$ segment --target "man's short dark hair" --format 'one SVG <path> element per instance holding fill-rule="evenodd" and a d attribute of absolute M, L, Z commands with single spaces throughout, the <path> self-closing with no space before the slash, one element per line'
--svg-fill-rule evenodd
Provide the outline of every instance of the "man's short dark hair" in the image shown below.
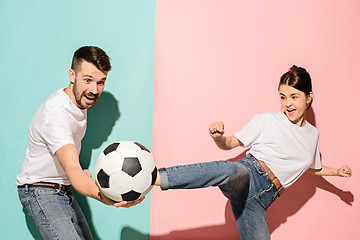
<path fill-rule="evenodd" d="M 80 48 L 74 53 L 74 55 L 72 61 L 71 69 L 72 69 L 76 72 L 77 72 L 79 68 L 82 61 L 83 60 L 90 63 L 94 64 L 99 70 L 103 72 L 107 72 L 111 70 L 110 58 L 109 57 L 103 50 L 98 47 L 92 46 L 84 46 Z"/>

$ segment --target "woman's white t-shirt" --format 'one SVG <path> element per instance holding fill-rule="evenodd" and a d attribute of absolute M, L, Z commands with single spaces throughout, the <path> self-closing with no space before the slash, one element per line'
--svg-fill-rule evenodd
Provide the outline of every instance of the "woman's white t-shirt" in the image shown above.
<path fill-rule="evenodd" d="M 317 169 L 322 169 L 319 151 L 319 134 L 317 129 L 308 122 L 302 128 L 290 122 L 286 115 L 282 112 L 266 112 L 266 113 L 255 115 L 251 121 L 243 127 L 240 131 L 235 134 L 236 138 L 243 143 L 245 147 L 251 146 L 246 155 L 252 155 L 265 163 L 280 181 L 284 188 L 288 188 L 305 172 L 310 168 Z"/>

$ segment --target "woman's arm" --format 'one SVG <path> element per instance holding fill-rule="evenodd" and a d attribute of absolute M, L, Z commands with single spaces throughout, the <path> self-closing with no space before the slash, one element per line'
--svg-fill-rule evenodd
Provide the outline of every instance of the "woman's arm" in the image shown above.
<path fill-rule="evenodd" d="M 224 124 L 221 122 L 215 122 L 209 126 L 209 131 L 210 135 L 213 139 L 218 147 L 223 150 L 229 150 L 239 146 L 243 146 L 243 143 L 237 139 L 234 135 L 230 136 L 223 136 L 224 132 Z"/>
<path fill-rule="evenodd" d="M 309 169 L 308 172 L 315 175 L 324 176 L 334 176 L 347 177 L 351 177 L 352 173 L 352 172 L 349 166 L 343 165 L 341 168 L 337 169 L 324 166 L 323 165 L 321 169 Z"/>

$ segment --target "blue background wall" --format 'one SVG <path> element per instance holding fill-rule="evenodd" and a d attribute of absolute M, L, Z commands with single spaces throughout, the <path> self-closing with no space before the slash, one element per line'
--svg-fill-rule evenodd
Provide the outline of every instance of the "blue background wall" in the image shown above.
<path fill-rule="evenodd" d="M 109 74 L 104 93 L 95 107 L 88 112 L 88 130 L 83 142 L 81 161 L 83 166 L 93 172 L 97 157 L 103 148 L 112 142 L 122 140 L 135 140 L 152 149 L 152 118 L 154 62 L 154 27 L 155 1 L 144 0 L 90 1 L 50 1 L 46 0 L 26 1 L 0 1 L 0 44 L 1 92 L 0 157 L 3 168 L 0 177 L 0 186 L 2 193 L 0 208 L 1 215 L 0 224 L 2 239 L 40 239 L 39 234 L 32 223 L 26 216 L 18 199 L 15 184 L 15 177 L 19 171 L 27 145 L 29 124 L 35 111 L 48 96 L 57 89 L 67 86 L 69 82 L 67 72 L 70 67 L 73 52 L 80 47 L 86 45 L 95 45 L 105 50 L 112 59 L 113 70 Z M 90 223 L 95 239 L 132 239 L 131 235 L 127 234 L 124 229 L 139 231 L 145 239 L 149 231 L 149 219 L 150 195 L 141 204 L 129 209 L 118 209 L 104 205 L 92 199 L 77 196 Z"/>

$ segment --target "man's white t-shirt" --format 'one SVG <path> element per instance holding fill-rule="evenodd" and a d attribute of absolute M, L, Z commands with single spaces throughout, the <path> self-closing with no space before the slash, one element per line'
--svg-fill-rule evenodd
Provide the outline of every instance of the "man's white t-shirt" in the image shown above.
<path fill-rule="evenodd" d="M 55 154 L 58 149 L 68 144 L 74 144 L 79 153 L 81 148 L 81 141 L 84 136 L 86 129 L 86 125 L 87 111 L 79 109 L 70 99 L 63 89 L 59 89 L 50 96 L 40 107 L 34 115 L 30 124 L 29 137 L 29 144 L 25 155 L 25 159 L 21 167 L 20 173 L 17 176 L 17 185 L 31 184 L 38 182 L 49 182 L 69 185 L 70 182 L 65 173 Z"/>
<path fill-rule="evenodd" d="M 283 187 L 287 188 L 291 185 L 305 172 L 310 168 L 317 169 L 321 169 L 321 164 L 319 150 L 319 134 L 317 129 L 308 122 L 302 128 L 290 122 L 286 115 L 282 112 L 266 112 L 266 113 L 255 115 L 251 121 L 243 127 L 240 131 L 235 134 L 235 137 L 243 143 L 245 147 L 252 146 L 246 155 L 252 155 L 256 158 L 263 161 L 270 169 L 280 181 Z"/>

